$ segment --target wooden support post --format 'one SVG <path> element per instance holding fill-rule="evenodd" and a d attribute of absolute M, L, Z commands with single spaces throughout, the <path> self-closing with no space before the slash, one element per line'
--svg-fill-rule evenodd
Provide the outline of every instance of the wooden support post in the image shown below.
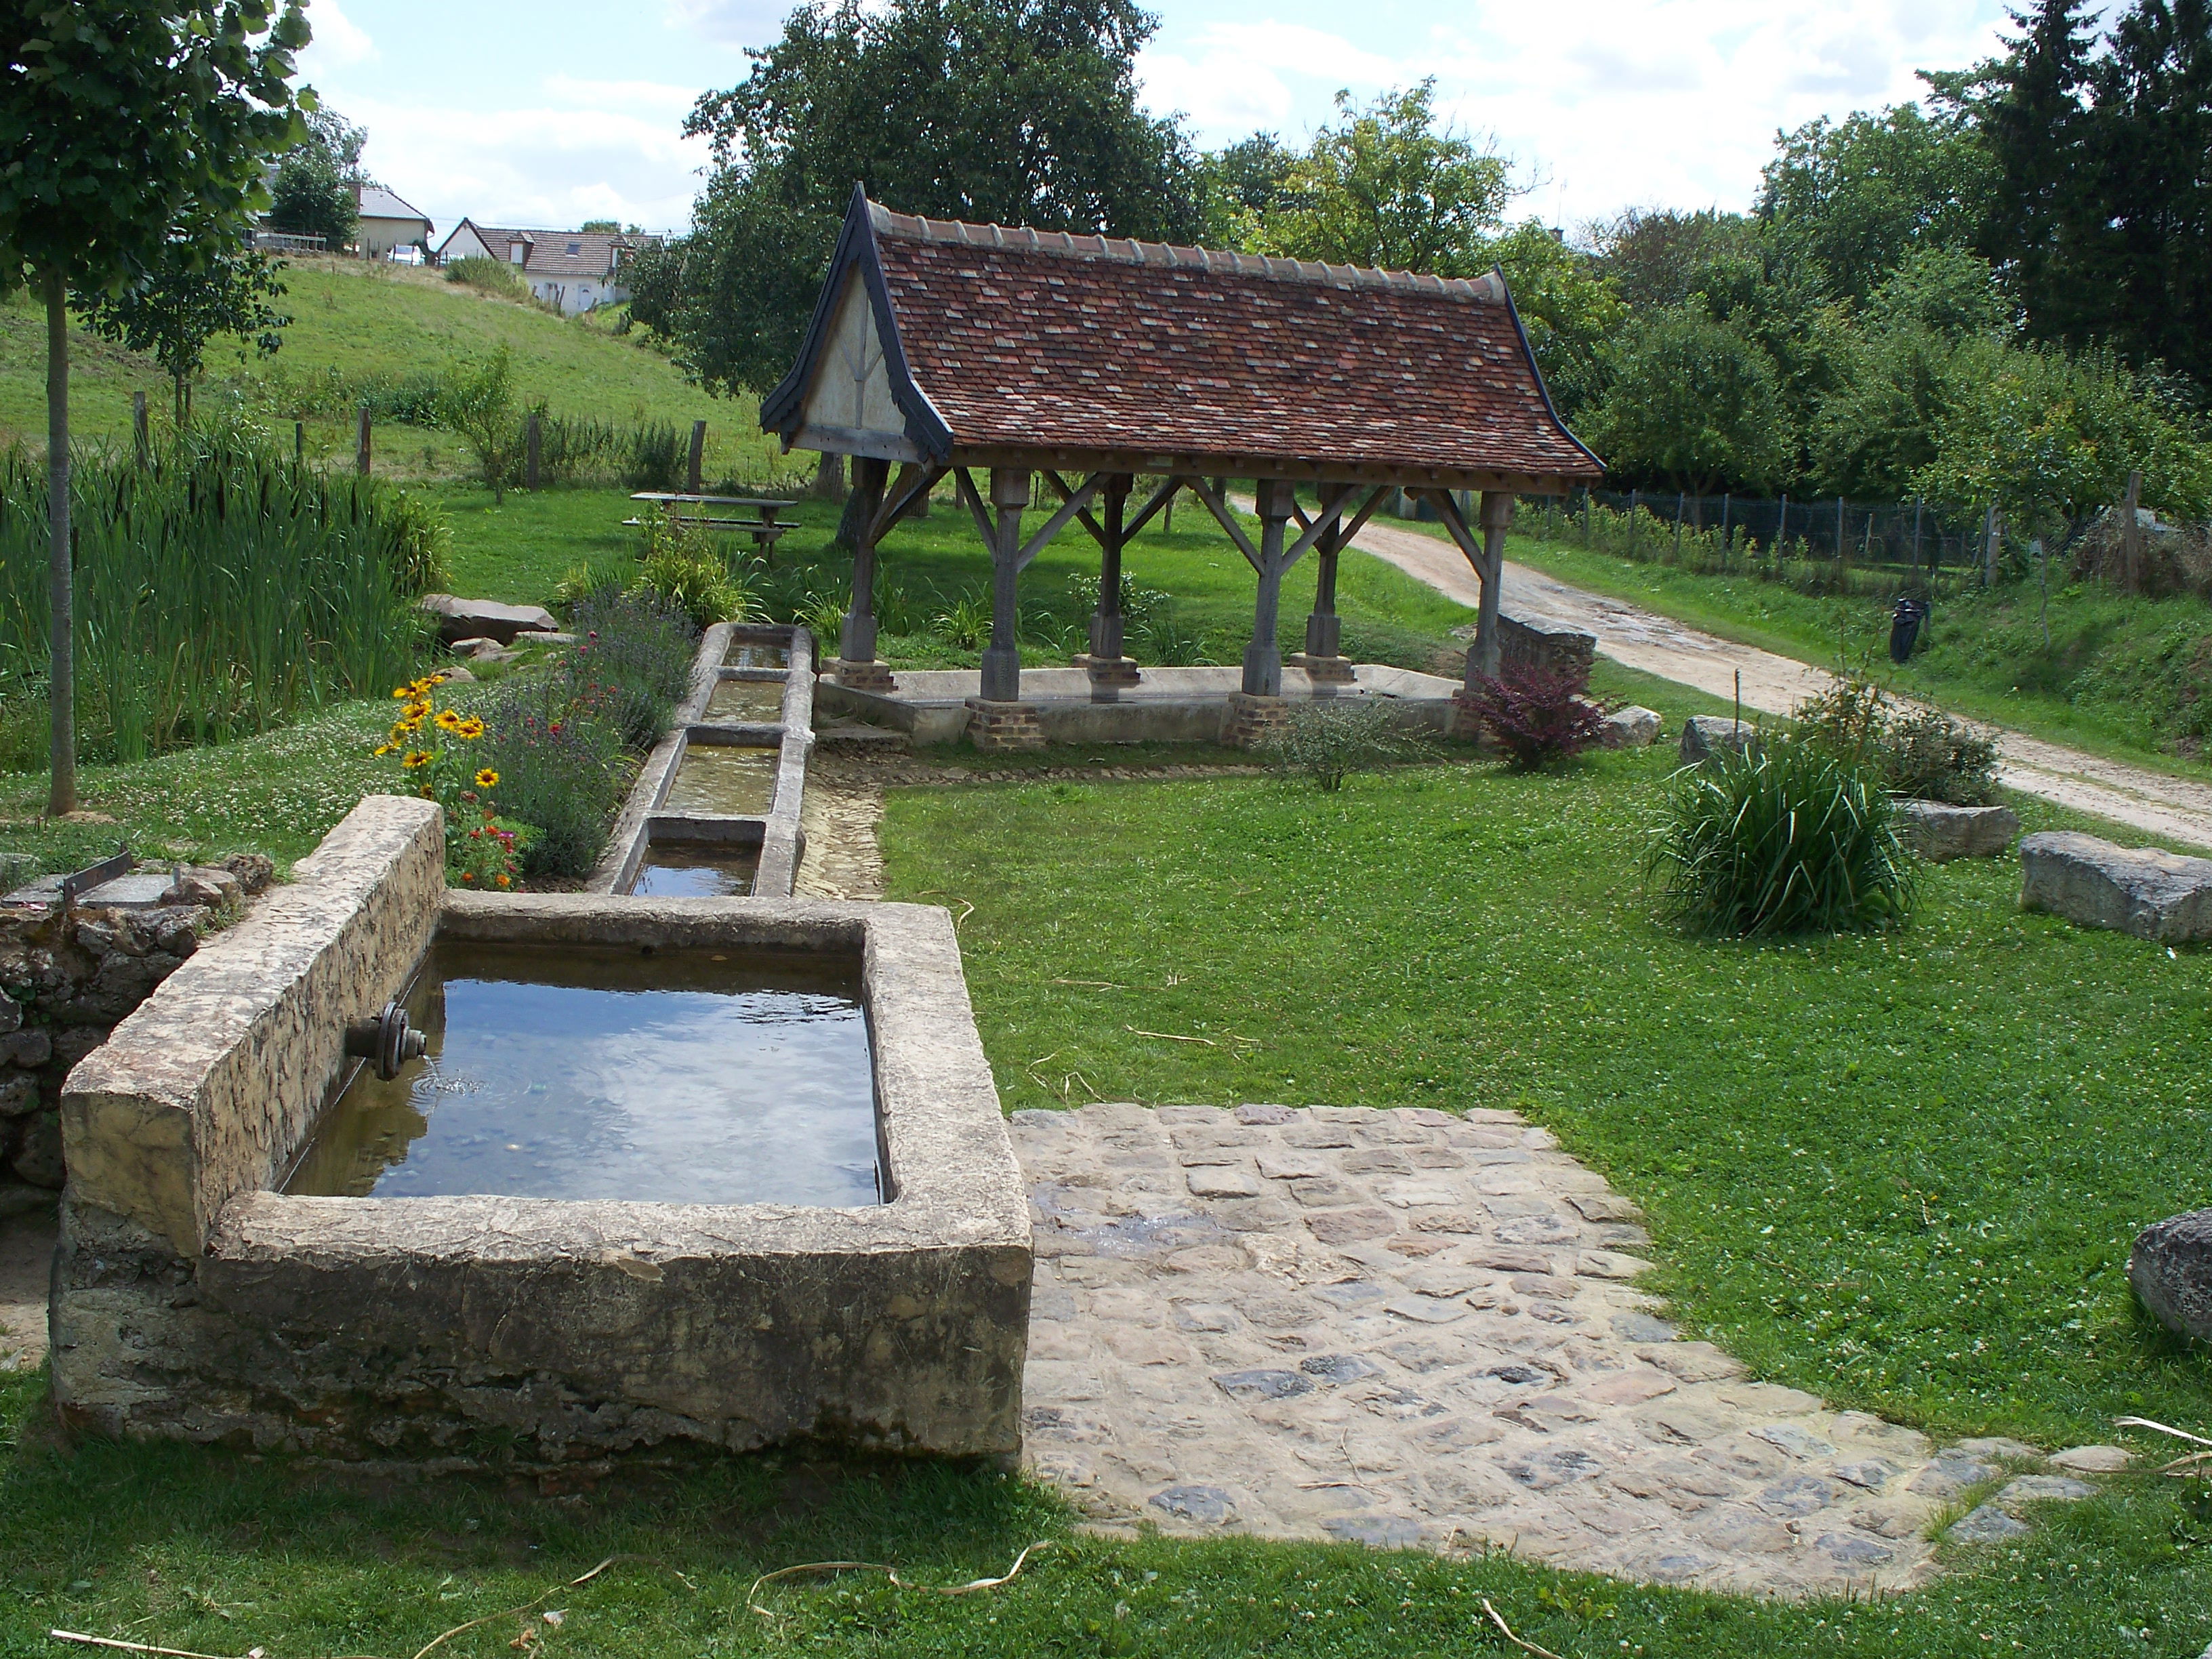
<path fill-rule="evenodd" d="M 526 488 L 533 493 L 540 489 L 542 450 L 542 424 L 539 412 L 532 409 L 527 416 L 526 429 Z"/>
<path fill-rule="evenodd" d="M 1316 683 L 1349 684 L 1354 678 L 1349 665 L 1343 662 L 1340 649 L 1340 620 L 1335 603 L 1340 552 L 1346 541 L 1346 514 L 1342 511 L 1355 487 L 1350 484 L 1322 484 L 1319 501 L 1324 513 L 1338 507 L 1338 517 L 1324 529 L 1314 544 L 1317 562 L 1315 605 L 1307 620 L 1304 653 L 1295 660 Z"/>
<path fill-rule="evenodd" d="M 1294 486 L 1285 480 L 1261 480 L 1255 482 L 1255 507 L 1262 525 L 1253 635 L 1244 653 L 1242 690 L 1246 696 L 1276 698 L 1281 695 L 1282 658 L 1278 638 L 1281 580 L 1288 562 L 1285 556 L 1285 529 L 1294 506 Z"/>
<path fill-rule="evenodd" d="M 305 438 L 304 420 L 295 420 L 295 466 L 304 465 L 304 455 Z"/>
<path fill-rule="evenodd" d="M 1018 582 L 1022 544 L 1022 514 L 1030 503 L 1032 477 L 1026 469 L 994 468 L 991 474 L 991 502 L 996 512 L 993 547 L 993 618 L 990 642 L 982 654 L 981 697 L 985 702 L 1012 703 L 1019 702 L 1020 664 L 1018 641 Z"/>
<path fill-rule="evenodd" d="M 841 684 L 863 690 L 886 690 L 891 689 L 891 676 L 876 659 L 878 623 L 873 607 L 876 560 L 875 520 L 881 506 L 889 463 L 872 458 L 854 458 L 852 466 L 854 495 L 861 504 L 858 513 L 854 562 L 852 600 L 844 618 L 841 636 L 837 679 Z"/>
<path fill-rule="evenodd" d="M 144 391 L 141 390 L 133 392 L 133 424 L 135 459 L 137 465 L 143 469 L 150 463 L 150 440 L 148 399 Z"/>
<path fill-rule="evenodd" d="M 703 486 L 703 453 L 708 423 L 704 419 L 696 420 L 691 431 L 687 468 L 688 492 L 694 495 L 702 493 Z"/>
<path fill-rule="evenodd" d="M 372 470 L 372 417 L 369 405 L 364 403 L 359 409 L 356 450 L 356 469 L 359 476 L 368 477 Z"/>
<path fill-rule="evenodd" d="M 1483 553 L 1476 639 L 1468 656 L 1468 676 L 1470 686 L 1478 668 L 1482 678 L 1495 679 L 1500 672 L 1500 615 L 1503 556 L 1508 530 L 1513 520 L 1516 501 L 1510 491 L 1484 491 L 1480 518 L 1483 532 Z"/>
<path fill-rule="evenodd" d="M 1077 665 L 1085 669 L 1094 686 L 1138 684 L 1139 677 L 1134 662 L 1126 657 L 1125 622 L 1121 603 L 1127 501 L 1135 481 L 1130 474 L 1112 474 L 1103 482 L 1103 518 L 1098 527 L 1101 552 L 1099 599 L 1090 624 L 1090 652 Z"/>

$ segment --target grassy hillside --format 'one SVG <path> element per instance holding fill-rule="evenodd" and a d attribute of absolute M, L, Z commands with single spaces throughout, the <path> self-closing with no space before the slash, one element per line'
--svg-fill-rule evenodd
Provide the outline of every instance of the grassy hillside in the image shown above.
<path fill-rule="evenodd" d="M 757 431 L 753 401 L 714 399 L 692 386 L 642 335 L 615 336 L 599 319 L 565 319 L 536 307 L 459 287 L 434 270 L 332 258 L 296 261 L 284 275 L 289 291 L 278 304 L 294 318 L 277 356 L 262 361 L 235 339 L 213 342 L 196 400 L 204 410 L 229 393 L 245 393 L 261 417 L 278 423 L 307 416 L 311 450 L 349 458 L 354 434 L 343 386 L 428 375 L 507 346 L 523 400 L 546 399 L 554 411 L 626 425 L 649 421 L 709 421 L 707 472 L 763 481 L 793 468 Z M 144 390 L 157 412 L 169 408 L 170 384 L 156 363 L 78 331 L 72 335 L 72 421 L 82 437 L 115 441 L 128 437 L 132 392 Z M 18 441 L 43 446 L 45 422 L 45 313 L 21 293 L 0 303 L 0 447 Z M 392 423 L 379 430 L 378 470 L 408 477 L 449 476 L 464 465 L 450 435 Z"/>

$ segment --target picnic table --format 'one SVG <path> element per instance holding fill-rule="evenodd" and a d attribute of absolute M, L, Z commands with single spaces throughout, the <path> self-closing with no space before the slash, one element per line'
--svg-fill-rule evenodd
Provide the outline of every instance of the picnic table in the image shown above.
<path fill-rule="evenodd" d="M 797 525 L 778 518 L 781 512 L 795 505 L 793 501 L 696 494 L 644 491 L 633 493 L 631 500 L 661 507 L 671 520 L 750 536 L 765 561 L 772 564 L 775 541 Z M 639 526 L 644 520 L 634 518 L 624 521 L 626 526 Z"/>

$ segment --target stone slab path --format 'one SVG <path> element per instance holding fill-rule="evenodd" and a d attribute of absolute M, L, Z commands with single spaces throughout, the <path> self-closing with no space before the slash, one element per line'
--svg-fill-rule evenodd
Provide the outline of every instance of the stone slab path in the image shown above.
<path fill-rule="evenodd" d="M 1765 714 L 1785 714 L 1832 680 L 1826 672 L 1790 658 L 1724 640 L 1624 602 L 1574 587 L 1531 567 L 1508 562 L 1504 571 L 1504 603 L 1514 614 L 1545 617 L 1593 635 L 1599 652 L 1622 665 L 1724 698 L 1732 697 L 1739 672 L 1745 707 Z M 1977 725 L 1999 744 L 2001 779 L 2008 787 L 2179 843 L 2212 848 L 2212 786 L 2136 768 L 2002 728 Z M 1455 544 L 1414 532 L 1370 523 L 1354 544 L 1469 607 L 1477 602 L 1480 584 Z"/>
<path fill-rule="evenodd" d="M 1863 1413 L 1830 1411 L 1813 1395 L 1747 1380 L 1738 1363 L 1710 1344 L 1680 1340 L 1635 1283 L 1646 1267 L 1636 1209 L 1537 1129 L 1506 1111 L 1106 1105 L 1013 1113 L 1011 1133 L 1031 1188 L 1037 1257 L 1025 1389 L 1026 1458 L 1098 1522 L 1450 1549 L 1493 1543 L 1561 1566 L 1767 1595 L 1902 1589 L 1934 1571 L 1927 1531 L 1942 1507 L 2039 1457 L 2017 1442 L 1974 1441 L 1939 1451 L 1921 1434 Z M 2001 1537 L 2021 1499 L 2086 1495 L 2081 1483 L 2043 1474 L 1973 1512 Z"/>

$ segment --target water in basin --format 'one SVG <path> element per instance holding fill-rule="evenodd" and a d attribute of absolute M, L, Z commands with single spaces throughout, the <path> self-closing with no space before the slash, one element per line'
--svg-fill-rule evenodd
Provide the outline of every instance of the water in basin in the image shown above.
<path fill-rule="evenodd" d="M 767 669 L 788 667 L 790 657 L 789 647 L 777 645 L 736 641 L 730 645 L 724 659 L 725 666 Z"/>
<path fill-rule="evenodd" d="M 705 711 L 709 720 L 748 723 L 775 723 L 781 720 L 785 685 L 781 682 L 723 681 L 716 687 Z"/>
<path fill-rule="evenodd" d="M 391 1083 L 364 1069 L 326 1113 L 285 1189 L 297 1194 L 380 1198 L 487 1194 L 550 1199 L 852 1206 L 881 1202 L 870 1044 L 855 968 L 829 960 L 752 958 L 738 952 L 640 952 L 609 948 L 436 945 L 404 1000 L 428 1041 L 428 1059 L 410 1062 Z"/>
<path fill-rule="evenodd" d="M 757 848 L 711 852 L 663 845 L 648 847 L 629 891 L 635 896 L 748 896 L 752 893 L 758 862 Z"/>
<path fill-rule="evenodd" d="M 764 815 L 770 810 L 781 752 L 777 749 L 738 747 L 694 743 L 688 746 L 664 805 L 669 812 L 722 817 Z"/>

